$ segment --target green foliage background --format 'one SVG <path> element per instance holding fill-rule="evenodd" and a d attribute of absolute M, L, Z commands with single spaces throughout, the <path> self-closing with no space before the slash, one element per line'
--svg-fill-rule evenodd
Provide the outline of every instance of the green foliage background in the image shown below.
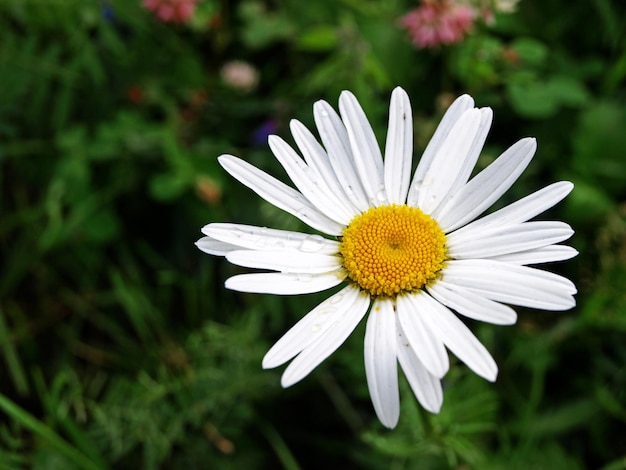
<path fill-rule="evenodd" d="M 189 25 L 161 24 L 138 0 L 0 0 L 0 469 L 208 468 L 231 469 L 336 467 L 374 469 L 452 468 L 507 469 L 626 469 L 626 4 L 620 0 L 522 0 L 516 13 L 496 15 L 494 25 L 480 25 L 464 43 L 435 50 L 415 50 L 397 20 L 417 3 L 408 0 L 322 1 L 203 0 Z M 397 84 L 408 90 L 414 110 L 417 154 L 424 148 L 448 101 L 460 93 L 472 93 L 478 105 L 495 108 L 494 126 L 479 164 L 482 168 L 519 137 L 537 136 L 540 148 L 529 169 L 500 203 L 510 202 L 558 179 L 573 180 L 576 190 L 546 217 L 564 219 L 577 230 L 571 242 L 581 252 L 577 259 L 550 267 L 574 280 L 580 290 L 576 309 L 559 313 L 519 309 L 519 323 L 511 327 L 470 324 L 495 357 L 501 369 L 496 384 L 487 383 L 456 363 L 445 379 L 443 412 L 431 416 L 419 408 L 406 383 L 401 382 L 401 419 L 397 430 L 385 430 L 378 422 L 369 401 L 362 362 L 362 325 L 341 349 L 302 382 L 285 391 L 279 387 L 280 370 L 262 371 L 259 362 L 270 345 L 325 294 L 280 298 L 267 295 L 244 295 L 225 290 L 222 282 L 238 269 L 199 252 L 193 245 L 205 223 L 228 221 L 301 229 L 296 220 L 265 203 L 225 174 L 215 157 L 231 152 L 282 178 L 284 174 L 259 136 L 268 125 L 287 138 L 289 118 L 298 118 L 312 128 L 312 102 L 323 97 L 335 105 L 341 90 L 349 89 L 358 96 L 382 142 L 385 134 L 389 94 Z M 259 87 L 246 93 L 229 87 L 220 76 L 221 66 L 233 59 L 248 61 L 260 71 Z"/>

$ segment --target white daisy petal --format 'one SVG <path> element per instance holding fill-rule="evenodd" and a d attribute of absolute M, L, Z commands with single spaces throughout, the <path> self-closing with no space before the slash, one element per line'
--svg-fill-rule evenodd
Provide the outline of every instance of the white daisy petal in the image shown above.
<path fill-rule="evenodd" d="M 345 273 L 341 271 L 333 273 L 316 274 L 286 273 L 265 273 L 243 274 L 234 276 L 226 280 L 225 287 L 232 290 L 251 293 L 265 293 L 281 295 L 286 295 L 303 294 L 323 291 L 333 287 L 341 283 L 345 278 Z"/>
<path fill-rule="evenodd" d="M 342 231 L 342 225 L 324 215 L 300 193 L 259 169 L 248 163 L 232 155 L 222 155 L 217 159 L 220 163 L 232 176 L 251 189 L 268 202 L 300 219 L 311 227 L 331 235 L 340 235 Z"/>
<path fill-rule="evenodd" d="M 474 107 L 474 100 L 468 95 L 462 95 L 454 101 L 452 105 L 448 108 L 436 130 L 429 142 L 419 162 L 412 180 L 407 198 L 407 205 L 415 207 L 417 204 L 418 197 L 424 178 L 440 148 L 447 137 L 450 131 L 464 112 Z"/>
<path fill-rule="evenodd" d="M 226 259 L 233 264 L 245 267 L 278 271 L 283 272 L 310 274 L 318 274 L 337 271 L 341 269 L 341 259 L 336 255 L 329 255 L 295 252 L 271 251 L 237 250 L 226 253 Z"/>
<path fill-rule="evenodd" d="M 439 413 L 443 402 L 443 393 L 441 384 L 441 380 L 427 370 L 416 355 L 412 347 L 407 340 L 401 325 L 397 322 L 398 333 L 397 334 L 397 352 L 398 360 L 407 379 L 416 397 L 422 406 L 427 410 L 433 413 Z"/>
<path fill-rule="evenodd" d="M 573 258 L 578 254 L 577 250 L 569 246 L 561 245 L 550 245 L 530 250 L 489 257 L 487 259 L 521 265 L 529 265 L 546 263 L 551 262 L 562 261 Z"/>
<path fill-rule="evenodd" d="M 390 203 L 405 204 L 410 180 L 413 145 L 413 120 L 409 97 L 402 88 L 396 87 L 392 94 L 389 115 L 389 124 L 385 150 L 384 173 L 385 192 Z"/>
<path fill-rule="evenodd" d="M 396 300 L 398 320 L 414 352 L 429 372 L 438 378 L 443 377 L 449 368 L 449 358 L 443 342 L 436 336 L 433 333 L 423 319 L 422 314 L 419 310 L 419 306 L 413 301 L 414 295 L 412 294 L 399 295 Z"/>
<path fill-rule="evenodd" d="M 440 280 L 427 288 L 428 293 L 435 299 L 448 307 L 465 316 L 472 319 L 499 325 L 511 325 L 517 322 L 517 313 L 510 307 L 476 294 L 468 290 L 445 282 Z"/>
<path fill-rule="evenodd" d="M 549 310 L 566 310 L 573 307 L 575 303 L 573 296 L 576 292 L 575 286 L 566 278 L 543 270 L 496 261 L 479 259 L 475 260 L 450 260 L 444 269 L 442 279 L 445 283 L 454 284 L 472 291 L 489 299 L 510 304 Z"/>
<path fill-rule="evenodd" d="M 340 224 L 347 225 L 353 217 L 353 214 L 345 210 L 345 207 L 337 202 L 333 194 L 328 187 L 323 181 L 321 175 L 314 169 L 309 167 L 305 162 L 284 140 L 279 137 L 274 135 L 270 135 L 268 141 L 270 148 L 289 176 L 298 189 L 321 213 L 325 214 Z"/>
<path fill-rule="evenodd" d="M 424 319 L 431 329 L 446 345 L 453 353 L 478 375 L 489 381 L 495 381 L 498 369 L 496 364 L 492 357 L 486 349 L 461 320 L 456 317 L 449 309 L 424 292 L 412 296 L 415 303 L 418 307 Z"/>
<path fill-rule="evenodd" d="M 306 347 L 289 365 L 286 369 L 281 379 L 281 385 L 286 388 L 296 383 L 306 376 L 316 367 L 336 350 L 347 338 L 352 332 L 366 313 L 370 303 L 369 296 L 360 291 L 355 300 L 324 333 Z"/>
<path fill-rule="evenodd" d="M 463 164 L 459 171 L 455 181 L 450 188 L 446 197 L 432 214 L 437 219 L 439 219 L 439 213 L 442 208 L 446 206 L 448 201 L 462 188 L 465 186 L 476 164 L 490 128 L 492 122 L 493 114 L 491 108 L 479 108 L 480 120 L 476 134 L 467 154 L 467 157 L 463 160 Z"/>
<path fill-rule="evenodd" d="M 493 109 L 486 107 L 479 108 L 480 114 L 480 118 L 479 127 L 471 146 L 463 168 L 460 172 L 456 182 L 454 188 L 459 188 L 466 184 L 470 177 L 482 150 L 493 121 Z M 456 189 L 450 192 L 455 193 Z"/>
<path fill-rule="evenodd" d="M 326 149 L 330 162 L 347 198 L 359 211 L 366 211 L 370 206 L 356 170 L 347 132 L 340 118 L 332 107 L 324 101 L 317 101 L 314 106 L 314 117 L 322 141 Z"/>
<path fill-rule="evenodd" d="M 457 234 L 472 231 L 488 233 L 499 227 L 525 222 L 552 207 L 564 198 L 573 188 L 573 184 L 569 182 L 558 182 L 550 185 L 505 207 L 472 222 L 464 226 L 456 231 Z"/>
<path fill-rule="evenodd" d="M 214 223 L 204 226 L 202 232 L 206 235 L 234 247 L 228 251 L 244 249 L 274 251 L 281 250 L 330 255 L 338 253 L 339 242 L 325 238 L 320 235 L 266 228 L 247 225 L 226 223 Z"/>
<path fill-rule="evenodd" d="M 536 150 L 536 140 L 532 138 L 527 138 L 519 141 L 513 145 L 491 164 L 477 175 L 448 200 L 436 217 L 445 233 L 454 230 L 473 220 L 493 204 L 519 177 L 530 162 Z"/>
<path fill-rule="evenodd" d="M 240 249 L 240 247 L 235 245 L 216 240 L 212 238 L 207 236 L 208 237 L 203 237 L 196 242 L 195 244 L 199 249 L 208 254 L 216 256 L 225 256 L 228 252 Z"/>
<path fill-rule="evenodd" d="M 340 94 L 339 105 L 340 112 L 347 130 L 352 150 L 353 159 L 362 184 L 371 206 L 378 206 L 388 202 L 384 192 L 383 169 L 383 161 L 379 146 L 373 131 L 366 116 L 359 103 L 352 93 L 345 91 Z"/>
<path fill-rule="evenodd" d="M 290 123 L 290 127 L 293 137 L 305 160 L 309 166 L 317 171 L 321 176 L 321 182 L 327 185 L 329 193 L 332 193 L 338 205 L 343 206 L 343 210 L 354 216 L 360 211 L 349 201 L 339 181 L 326 152 L 313 135 L 303 124 L 294 119 Z"/>
<path fill-rule="evenodd" d="M 569 225 L 561 222 L 543 221 L 535 221 L 505 226 L 496 232 L 486 235 L 481 232 L 476 236 L 476 232 L 452 233 L 447 238 L 448 255 L 454 259 L 484 258 L 534 249 L 557 243 L 570 238 L 574 232 Z"/>
<path fill-rule="evenodd" d="M 377 415 L 383 425 L 389 428 L 394 428 L 397 424 L 399 416 L 399 396 L 397 366 L 397 335 L 393 301 L 389 299 L 377 299 L 374 303 L 367 321 L 365 337 L 364 355 L 366 376 L 372 402 Z"/>
<path fill-rule="evenodd" d="M 424 213 L 431 214 L 445 200 L 458 177 L 465 167 L 474 141 L 479 131 L 481 120 L 481 112 L 477 109 L 471 109 L 464 112 L 443 142 L 430 167 L 424 176 L 419 193 L 417 205 Z"/>
<path fill-rule="evenodd" d="M 337 325 L 345 321 L 345 313 L 351 309 L 358 300 L 359 294 L 359 289 L 349 285 L 324 301 L 306 315 L 276 342 L 263 358 L 262 367 L 266 369 L 276 367 L 290 360 L 317 340 L 331 328 L 337 328 Z"/>

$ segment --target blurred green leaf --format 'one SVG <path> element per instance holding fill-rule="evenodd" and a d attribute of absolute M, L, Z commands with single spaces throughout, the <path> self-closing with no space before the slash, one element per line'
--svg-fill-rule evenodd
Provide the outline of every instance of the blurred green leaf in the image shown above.
<path fill-rule="evenodd" d="M 507 87 L 507 94 L 511 104 L 517 113 L 524 117 L 539 119 L 553 116 L 558 111 L 559 105 L 558 99 L 551 88 L 537 78 L 531 82 L 521 83 L 509 83 Z"/>
<path fill-rule="evenodd" d="M 525 66 L 540 66 L 546 61 L 549 51 L 548 47 L 542 42 L 534 38 L 528 37 L 520 37 L 511 42 L 511 46 L 519 55 L 519 57 Z"/>
<path fill-rule="evenodd" d="M 579 107 L 585 104 L 589 98 L 589 93 L 581 82 L 573 78 L 557 75 L 543 79 L 536 77 L 526 76 L 521 80 L 512 80 L 507 86 L 508 97 L 515 110 L 522 116 L 537 119 L 542 119 L 554 116 L 561 107 Z"/>
<path fill-rule="evenodd" d="M 160 201 L 171 201 L 181 196 L 188 187 L 189 185 L 189 180 L 180 174 L 174 173 L 168 173 L 156 175 L 151 179 L 149 188 L 151 196 Z"/>
<path fill-rule="evenodd" d="M 305 31 L 298 35 L 296 42 L 297 47 L 306 51 L 328 51 L 336 47 L 338 39 L 336 29 L 330 26 L 319 26 Z"/>
<path fill-rule="evenodd" d="M 599 102 L 587 108 L 582 114 L 573 136 L 573 165 L 578 174 L 590 184 L 595 184 L 600 190 L 619 197 L 624 187 L 624 170 L 626 166 L 626 132 L 626 111 L 621 107 L 613 103 Z"/>
<path fill-rule="evenodd" d="M 295 25 L 290 19 L 278 12 L 268 11 L 266 7 L 261 1 L 249 0 L 241 3 L 239 9 L 239 13 L 244 23 L 244 26 L 241 32 L 241 38 L 248 47 L 258 49 L 266 47 L 273 43 L 293 36 L 296 30 Z"/>
<path fill-rule="evenodd" d="M 590 97 L 589 93 L 583 83 L 574 78 L 560 75 L 556 75 L 549 78 L 547 85 L 560 104 L 573 107 L 579 107 L 587 103 Z"/>
<path fill-rule="evenodd" d="M 599 220 L 615 207 L 615 204 L 603 189 L 584 180 L 579 178 L 571 178 L 574 184 L 575 189 L 568 197 L 564 203 L 565 218 L 575 224 L 583 224 Z"/>

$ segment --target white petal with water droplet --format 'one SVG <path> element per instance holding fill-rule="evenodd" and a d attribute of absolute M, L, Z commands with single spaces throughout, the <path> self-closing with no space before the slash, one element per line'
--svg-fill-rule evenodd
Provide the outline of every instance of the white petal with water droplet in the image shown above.
<path fill-rule="evenodd" d="M 327 299 L 316 307 L 299 321 L 272 346 L 263 359 L 262 365 L 264 369 L 276 367 L 288 361 L 315 342 L 331 328 L 340 328 L 341 323 L 345 321 L 345 315 L 357 302 L 359 295 L 359 290 L 352 286 L 348 286 Z"/>
<path fill-rule="evenodd" d="M 333 287 L 341 283 L 345 278 L 345 274 L 342 270 L 334 273 L 316 274 L 286 273 L 265 273 L 243 274 L 234 276 L 226 280 L 225 285 L 226 288 L 242 292 L 257 293 L 264 293 L 282 295 L 290 295 L 303 294 L 323 291 Z"/>
<path fill-rule="evenodd" d="M 279 208 L 293 215 L 312 227 L 330 235 L 338 235 L 342 233 L 343 225 L 329 218 L 321 212 L 299 192 L 281 182 L 250 164 L 232 155 L 222 155 L 217 159 L 220 163 L 232 176 L 251 189 L 264 199 Z"/>
<path fill-rule="evenodd" d="M 218 256 L 225 256 L 228 252 L 240 249 L 240 247 L 231 244 L 216 240 L 212 238 L 207 236 L 208 237 L 203 237 L 194 244 L 202 251 L 211 255 Z"/>
<path fill-rule="evenodd" d="M 315 169 L 309 167 L 306 163 L 284 140 L 277 136 L 271 135 L 268 139 L 269 146 L 274 154 L 285 170 L 292 181 L 298 189 L 319 211 L 340 224 L 347 225 L 352 218 L 352 214 L 345 210 L 344 206 L 338 202 L 326 184 L 323 182 L 322 177 Z"/>
<path fill-rule="evenodd" d="M 202 228 L 202 232 L 209 237 L 234 246 L 235 251 L 244 248 L 255 250 L 283 251 L 297 251 L 320 254 L 338 254 L 339 244 L 336 240 L 330 240 L 316 234 L 310 234 L 298 232 L 273 229 L 240 224 L 222 223 L 211 223 Z"/>
<path fill-rule="evenodd" d="M 360 291 L 355 300 L 344 312 L 340 319 L 312 342 L 292 361 L 286 369 L 281 379 L 281 386 L 288 387 L 300 381 L 324 360 L 334 352 L 343 343 L 356 327 L 366 313 L 370 303 L 369 297 Z"/>
<path fill-rule="evenodd" d="M 238 250 L 226 253 L 226 259 L 233 264 L 251 268 L 272 270 L 283 272 L 317 274 L 338 271 L 341 267 L 341 260 L 339 256 L 294 252 L 270 251 Z"/>

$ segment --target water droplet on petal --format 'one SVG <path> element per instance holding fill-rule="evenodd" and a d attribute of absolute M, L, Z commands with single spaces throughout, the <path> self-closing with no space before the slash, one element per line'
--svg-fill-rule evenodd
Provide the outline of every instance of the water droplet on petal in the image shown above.
<path fill-rule="evenodd" d="M 335 304 L 339 303 L 343 299 L 344 295 L 343 293 L 338 293 L 336 294 L 328 300 L 329 304 Z"/>
<path fill-rule="evenodd" d="M 264 249 L 268 247 L 268 242 L 266 238 L 257 238 L 254 244 L 257 249 Z"/>
<path fill-rule="evenodd" d="M 324 247 L 325 243 L 325 239 L 318 235 L 310 235 L 305 238 L 300 244 L 298 248 L 304 252 L 313 253 L 318 251 Z"/>
<path fill-rule="evenodd" d="M 319 324 L 315 324 L 314 326 L 313 324 L 312 330 L 313 332 L 317 332 L 320 331 L 321 327 L 321 325 Z"/>
<path fill-rule="evenodd" d="M 329 306 L 317 310 L 317 314 L 320 315 L 327 315 L 333 313 L 335 313 L 336 309 L 332 307 L 327 307 Z"/>

